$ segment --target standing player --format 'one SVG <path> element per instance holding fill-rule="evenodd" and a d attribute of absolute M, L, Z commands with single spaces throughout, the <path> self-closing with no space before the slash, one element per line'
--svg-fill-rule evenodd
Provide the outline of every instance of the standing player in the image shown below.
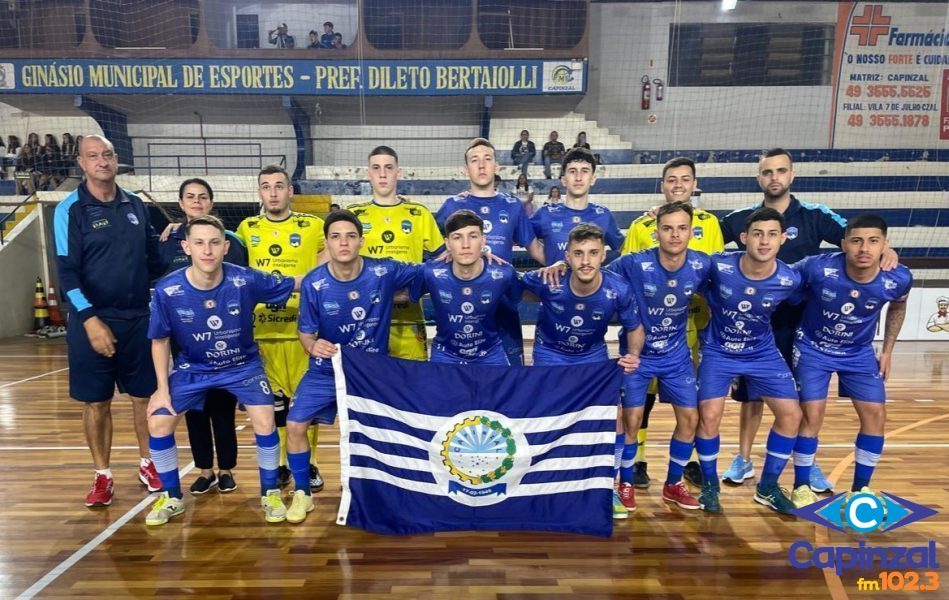
<path fill-rule="evenodd" d="M 568 244 L 568 238 L 573 228 L 582 223 L 591 223 L 596 225 L 604 232 L 605 242 L 612 249 L 617 251 L 623 247 L 624 239 L 610 210 L 589 201 L 590 188 L 596 183 L 596 160 L 588 150 L 577 148 L 569 151 L 563 160 L 560 179 L 566 190 L 565 203 L 543 206 L 530 219 L 536 236 L 543 244 L 546 265 L 551 265 L 564 257 Z"/>
<path fill-rule="evenodd" d="M 530 273 L 522 278 L 523 288 L 539 298 L 540 303 L 533 357 L 533 365 L 564 365 L 608 361 L 608 356 L 605 338 L 609 322 L 616 316 L 622 326 L 628 350 L 620 359 L 620 365 L 630 372 L 638 366 L 638 357 L 643 346 L 644 334 L 630 286 L 616 273 L 600 270 L 606 255 L 603 230 L 594 224 L 581 223 L 570 231 L 565 255 L 569 273 L 566 283 L 546 284 L 540 272 Z M 613 517 L 619 519 L 627 518 L 629 510 L 614 490 Z"/>
<path fill-rule="evenodd" d="M 844 252 L 810 257 L 793 266 L 801 273 L 807 304 L 794 347 L 794 372 L 799 385 L 803 419 L 794 449 L 795 481 L 791 499 L 798 508 L 815 502 L 817 498 L 809 487 L 810 473 L 826 408 L 826 400 L 831 374 L 837 372 L 842 392 L 851 398 L 860 422 L 859 432 L 855 442 L 855 469 L 852 492 L 867 491 L 873 471 L 882 452 L 886 417 L 884 383 L 889 374 L 892 352 L 905 317 L 907 297 L 912 285 L 912 273 L 902 265 L 887 273 L 881 271 L 880 262 L 887 245 L 887 223 L 877 215 L 859 215 L 848 223 L 841 245 Z M 874 334 L 883 306 L 888 302 L 883 347 L 878 361 L 872 346 Z"/>
<path fill-rule="evenodd" d="M 487 223 L 471 210 L 460 210 L 450 215 L 445 224 L 445 245 L 451 260 L 450 265 L 436 259 L 425 263 L 410 290 L 411 299 L 416 302 L 426 293 L 430 293 L 436 319 L 436 332 L 431 355 L 431 362 L 465 364 L 472 363 L 508 366 L 510 362 L 503 345 L 496 316 L 503 306 L 515 315 L 522 292 L 515 269 L 510 264 L 490 265 L 484 255 L 484 228 Z"/>
<path fill-rule="evenodd" d="M 78 164 L 86 177 L 78 188 L 55 208 L 54 233 L 60 284 L 70 302 L 69 325 L 67 332 L 70 396 L 83 404 L 82 417 L 84 432 L 95 465 L 95 480 L 85 502 L 88 507 L 109 506 L 114 498 L 114 484 L 110 464 L 112 433 L 111 402 L 117 385 L 120 393 L 131 396 L 134 429 L 140 450 L 139 480 L 151 491 L 160 490 L 161 484 L 148 453 L 147 402 L 156 387 L 155 373 L 151 365 L 147 333 L 150 278 L 161 274 L 163 266 L 158 248 L 158 238 L 150 224 L 148 213 L 142 200 L 115 185 L 118 163 L 113 144 L 97 134 L 83 137 L 79 149 Z"/>
<path fill-rule="evenodd" d="M 477 138 L 470 142 L 465 153 L 465 173 L 469 178 L 471 186 L 467 194 L 448 197 L 434 217 L 444 232 L 448 217 L 462 209 L 471 210 L 484 221 L 483 232 L 487 251 L 509 263 L 513 260 L 513 244 L 526 248 L 531 257 L 545 265 L 544 251 L 541 243 L 536 236 L 519 200 L 497 192 L 494 183 L 498 168 L 493 145 L 487 139 Z M 523 339 L 519 316 L 515 309 L 505 305 L 498 308 L 497 321 L 505 351 L 511 364 L 523 365 Z"/>
<path fill-rule="evenodd" d="M 261 503 L 267 523 L 285 521 L 286 511 L 277 487 L 277 459 L 279 442 L 274 425 L 273 398 L 253 336 L 254 306 L 262 302 L 283 303 L 294 290 L 294 280 L 224 263 L 228 245 L 223 224 L 213 216 L 202 216 L 191 220 L 185 227 L 185 251 L 191 256 L 192 266 L 175 271 L 158 282 L 151 308 L 151 320 L 148 335 L 152 340 L 152 357 L 159 384 L 148 405 L 149 447 L 160 477 L 163 491 L 146 517 L 146 525 L 161 525 L 184 512 L 174 431 L 184 413 L 192 409 L 201 411 L 209 389 L 223 389 L 235 395 L 245 407 L 255 432 L 261 485 Z M 172 338 L 179 349 L 172 374 L 168 373 Z"/>
<path fill-rule="evenodd" d="M 784 216 L 787 229 L 787 240 L 779 251 L 778 259 L 787 264 L 793 264 L 807 256 L 819 254 L 821 241 L 837 245 L 842 240 L 846 221 L 824 205 L 809 203 L 798 200 L 790 191 L 795 176 L 791 155 L 784 149 L 776 148 L 766 152 L 759 161 L 757 179 L 764 196 L 762 203 L 732 212 L 721 221 L 725 244 L 734 241 L 741 251 L 746 247 L 739 237 L 744 230 L 747 217 L 759 207 L 773 208 Z M 735 399 L 741 401 L 739 453 L 723 476 L 723 480 L 737 484 L 754 476 L 754 467 L 751 461 L 751 448 L 760 425 L 763 409 L 759 399 L 749 398 L 743 381 L 733 393 Z M 772 316 L 772 326 L 777 347 L 787 363 L 791 365 L 794 334 L 803 313 L 803 306 L 784 305 L 778 307 Z M 816 464 L 812 467 L 810 487 L 817 493 L 831 491 L 832 486 Z M 898 264 L 896 252 L 887 249 L 882 261 L 883 270 L 891 270 Z"/>
<path fill-rule="evenodd" d="M 685 157 L 675 157 L 663 165 L 661 188 L 666 203 L 679 202 L 689 203 L 698 185 L 694 161 Z M 691 235 L 688 240 L 688 248 L 710 255 L 724 251 L 724 243 L 718 219 L 710 212 L 693 207 Z M 654 381 L 647 392 L 642 422 L 635 446 L 627 444 L 623 451 L 625 462 L 633 461 L 635 487 L 647 488 L 650 482 L 645 455 L 649 418 L 656 401 L 657 386 Z M 657 226 L 658 218 L 648 214 L 638 218 L 630 225 L 622 253 L 629 254 L 655 247 L 659 239 Z M 708 321 L 707 303 L 701 296 L 693 296 L 686 331 L 687 346 L 692 350 L 693 362 L 698 363 L 699 330 L 704 329 Z M 684 471 L 685 479 L 700 488 L 702 484 L 701 469 L 697 461 L 697 457 L 694 452 Z"/>
<path fill-rule="evenodd" d="M 318 265 L 317 255 L 323 250 L 323 222 L 321 218 L 291 211 L 293 189 L 289 176 L 283 167 L 272 165 L 262 169 L 258 175 L 258 194 L 263 210 L 261 215 L 247 218 L 239 226 L 236 232 L 248 249 L 250 267 L 285 276 L 303 276 Z M 307 356 L 301 349 L 297 340 L 297 328 L 299 297 L 294 293 L 286 303 L 271 303 L 255 308 L 255 338 L 258 342 L 265 369 L 275 397 L 275 420 L 281 443 L 279 478 L 281 488 L 289 482 L 291 471 L 287 468 L 286 443 L 286 418 L 289 401 L 307 368 Z M 324 483 L 315 462 L 310 470 L 313 490 L 320 491 Z M 311 432 L 311 443 L 315 448 L 318 431 L 315 425 Z"/>
<path fill-rule="evenodd" d="M 622 256 L 608 267 L 623 276 L 635 296 L 646 335 L 639 369 L 626 377 L 623 405 L 628 412 L 636 411 L 640 418 L 626 418 L 625 431 L 633 440 L 633 450 L 627 454 L 627 459 L 635 453 L 636 434 L 651 381 L 657 381 L 661 399 L 673 405 L 676 424 L 669 446 L 670 459 L 662 499 L 686 509 L 697 509 L 700 505 L 681 481 L 684 470 L 692 452 L 699 419 L 695 371 L 687 340 L 690 306 L 694 306 L 694 295 L 704 289 L 711 263 L 707 255 L 689 248 L 695 221 L 693 209 L 687 201 L 673 201 L 662 205 L 657 212 L 654 225 L 659 243 L 658 247 Z M 628 462 L 621 466 L 619 496 L 627 507 L 635 507 L 633 467 Z"/>
<path fill-rule="evenodd" d="M 364 240 L 360 250 L 364 257 L 386 257 L 413 264 L 422 263 L 427 254 L 432 255 L 443 245 L 436 221 L 428 208 L 397 195 L 397 183 L 401 173 L 396 152 L 388 146 L 379 146 L 370 153 L 367 173 L 372 187 L 373 196 L 370 201 L 348 206 L 362 224 Z M 397 296 L 390 329 L 389 352 L 392 357 L 425 361 L 428 357 L 424 319 L 420 304 L 408 302 L 407 293 Z"/>
<path fill-rule="evenodd" d="M 768 437 L 766 460 L 754 500 L 781 513 L 790 513 L 794 506 L 778 485 L 778 479 L 793 450 L 801 418 L 797 392 L 792 374 L 776 347 L 769 319 L 777 306 L 790 297 L 796 300 L 801 275 L 775 257 L 787 235 L 782 215 L 774 209 L 760 207 L 749 216 L 741 240 L 748 251 L 713 255 L 706 297 L 711 310 L 710 325 L 705 331 L 698 373 L 699 385 L 699 425 L 695 442 L 704 478 L 699 503 L 704 510 L 715 513 L 720 512 L 717 460 L 720 445 L 719 430 L 726 397 L 734 377 L 745 376 L 752 397 L 761 397 L 775 415 L 774 425 Z"/>
<path fill-rule="evenodd" d="M 299 340 L 310 359 L 308 368 L 293 399 L 288 416 L 288 455 L 296 487 L 287 518 L 292 523 L 302 522 L 314 507 L 309 482 L 308 468 L 311 450 L 306 434 L 308 425 L 313 421 L 332 425 L 336 415 L 336 389 L 331 359 L 336 351 L 335 344 L 343 344 L 369 352 L 387 353 L 390 336 L 388 331 L 392 316 L 394 294 L 411 283 L 421 267 L 384 258 L 360 257 L 364 226 L 349 210 L 338 210 L 327 216 L 324 227 L 325 238 L 330 261 L 309 273 L 301 285 Z"/>

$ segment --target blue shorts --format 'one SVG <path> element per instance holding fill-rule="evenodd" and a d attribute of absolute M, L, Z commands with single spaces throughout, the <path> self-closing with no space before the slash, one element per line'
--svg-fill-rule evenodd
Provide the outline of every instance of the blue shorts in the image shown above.
<path fill-rule="evenodd" d="M 771 317 L 772 330 L 776 347 L 789 366 L 792 362 L 792 356 L 796 330 L 802 318 L 805 304 L 793 305 L 781 302 Z M 732 398 L 738 402 L 753 401 L 760 401 L 761 397 L 749 396 L 745 378 L 740 378 L 732 391 Z"/>
<path fill-rule="evenodd" d="M 274 401 L 269 382 L 265 374 L 261 363 L 254 362 L 243 366 L 223 369 L 212 373 L 202 373 L 179 369 L 173 371 L 169 378 L 169 384 L 172 406 L 179 415 L 188 410 L 202 411 L 209 391 L 213 389 L 224 390 L 234 395 L 239 403 L 245 406 L 273 406 Z M 165 409 L 159 409 L 154 414 L 171 414 Z"/>
<path fill-rule="evenodd" d="M 702 351 L 701 359 L 698 370 L 698 402 L 710 399 L 721 398 L 728 395 L 733 380 L 737 377 L 744 377 L 751 398 L 799 399 L 794 378 L 788 365 L 776 348 L 749 355 L 745 354 L 726 354 L 712 350 L 706 347 Z"/>
<path fill-rule="evenodd" d="M 682 346 L 681 351 L 675 352 L 675 356 L 640 356 L 640 365 L 635 372 L 624 376 L 623 408 L 631 408 L 644 406 L 646 395 L 653 377 L 658 380 L 659 398 L 661 402 L 668 402 L 676 406 L 691 408 L 697 408 L 697 382 L 690 351 L 686 346 Z"/>
<path fill-rule="evenodd" d="M 795 344 L 794 353 L 794 373 L 799 385 L 801 402 L 823 400 L 827 397 L 831 375 L 836 372 L 839 380 L 839 395 L 861 401 L 883 403 L 886 399 L 884 380 L 879 371 L 879 364 L 871 348 L 859 356 L 841 357 L 830 356 L 804 344 Z"/>
<path fill-rule="evenodd" d="M 523 334 L 519 314 L 516 308 L 512 308 L 502 303 L 498 305 L 495 315 L 495 321 L 497 325 L 504 350 L 508 358 L 509 364 L 520 366 L 524 365 Z M 479 364 L 495 364 L 493 363 L 484 363 L 479 360 Z"/>
<path fill-rule="evenodd" d="M 109 400 L 115 395 L 115 388 L 134 397 L 147 398 L 157 389 L 157 383 L 151 356 L 151 342 L 147 336 L 149 317 L 143 316 L 130 319 L 99 317 L 111 330 L 115 340 L 115 354 L 111 357 L 102 356 L 92 348 L 81 320 L 73 313 L 70 318 L 66 336 L 69 371 L 69 392 L 71 397 L 82 402 L 95 403 Z"/>
<path fill-rule="evenodd" d="M 473 364 L 503 366 L 510 366 L 509 355 L 505 350 L 503 344 L 497 344 L 489 350 L 485 356 L 474 359 L 464 359 L 448 352 L 439 344 L 435 343 L 432 348 L 430 361 L 435 363 L 458 364 Z"/>
<path fill-rule="evenodd" d="M 336 399 L 336 391 L 334 374 L 329 359 L 324 359 L 325 364 L 319 364 L 312 360 L 309 368 L 298 385 L 295 393 L 292 399 L 287 417 L 287 422 L 308 423 L 315 422 L 328 425 L 333 424 L 336 418 L 338 409 Z"/>
<path fill-rule="evenodd" d="M 609 356 L 605 346 L 582 354 L 566 354 L 535 343 L 533 350 L 533 360 L 532 364 L 536 366 L 553 366 L 582 364 L 603 362 L 609 360 Z"/>

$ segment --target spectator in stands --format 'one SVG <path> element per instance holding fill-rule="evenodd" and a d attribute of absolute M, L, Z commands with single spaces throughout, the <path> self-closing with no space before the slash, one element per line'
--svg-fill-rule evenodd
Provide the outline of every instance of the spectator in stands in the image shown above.
<path fill-rule="evenodd" d="M 22 147 L 22 149 L 16 161 L 15 174 L 17 194 L 32 194 L 36 189 L 36 157 L 32 146 L 28 145 Z"/>
<path fill-rule="evenodd" d="M 320 39 L 321 45 L 322 47 L 331 49 L 335 47 L 334 36 L 334 23 L 328 21 L 323 24 L 324 32 Z"/>
<path fill-rule="evenodd" d="M 39 175 L 38 185 L 40 190 L 45 191 L 54 191 L 64 179 L 63 170 L 63 164 L 60 147 L 56 142 L 54 136 L 47 134 L 46 139 L 47 140 L 40 153 L 36 158 L 35 168 Z"/>
<path fill-rule="evenodd" d="M 547 200 L 545 201 L 543 206 L 552 206 L 556 205 L 560 203 L 561 196 L 561 192 L 559 186 L 555 186 L 549 189 Z"/>
<path fill-rule="evenodd" d="M 26 145 L 31 146 L 33 153 L 34 157 L 40 153 L 41 147 L 39 140 L 39 136 L 34 132 L 29 133 Z"/>
<path fill-rule="evenodd" d="M 323 48 L 320 42 L 319 35 L 315 30 L 310 30 L 308 34 L 309 43 L 308 46 L 309 49 L 314 49 Z"/>
<path fill-rule="evenodd" d="M 70 133 L 63 133 L 62 138 L 62 144 L 61 149 L 63 158 L 65 161 L 69 161 L 69 167 L 72 163 L 78 155 L 76 142 Z"/>
<path fill-rule="evenodd" d="M 338 33 L 334 33 L 334 49 L 344 49 L 348 46 L 344 44 L 342 40 L 342 34 Z"/>
<path fill-rule="evenodd" d="M 543 146 L 542 153 L 542 159 L 544 166 L 544 174 L 547 179 L 552 179 L 551 164 L 554 163 L 560 165 L 566 150 L 562 142 L 558 140 L 559 135 L 557 131 L 552 131 L 549 135 L 549 141 Z"/>
<path fill-rule="evenodd" d="M 587 136 L 586 132 L 580 132 L 577 136 L 576 142 L 573 146 L 573 148 L 584 148 L 588 150 L 591 150 L 590 144 L 587 141 Z"/>
<path fill-rule="evenodd" d="M 14 158 L 18 156 L 22 147 L 21 141 L 17 136 L 13 135 L 9 135 L 7 139 L 6 150 L 6 154 L 9 156 L 13 156 Z"/>
<path fill-rule="evenodd" d="M 282 23 L 274 30 L 268 31 L 268 42 L 278 48 L 285 49 L 296 47 L 295 46 L 294 36 L 288 34 L 288 27 L 286 23 Z"/>
<path fill-rule="evenodd" d="M 79 153 L 79 148 L 81 144 L 83 137 L 82 135 L 78 135 L 75 139 L 77 158 Z"/>
<path fill-rule="evenodd" d="M 497 194 L 502 183 L 502 178 L 497 174 L 495 174 L 494 179 L 494 192 Z"/>
<path fill-rule="evenodd" d="M 327 212 L 331 213 L 340 210 L 341 208 L 340 204 L 336 203 L 331 203 L 329 207 L 329 211 Z"/>
<path fill-rule="evenodd" d="M 511 152 L 511 158 L 515 165 L 520 166 L 521 171 L 526 177 L 528 174 L 528 169 L 530 164 L 536 155 L 536 149 L 534 143 L 529 138 L 529 130 L 521 130 L 520 139 L 514 145 Z"/>
<path fill-rule="evenodd" d="M 534 192 L 526 176 L 522 173 L 517 180 L 514 194 L 521 202 L 524 207 L 525 213 L 528 217 L 532 216 L 534 211 L 533 200 Z"/>
<path fill-rule="evenodd" d="M 54 135 L 47 132 L 44 137 L 43 148 L 51 144 L 59 148 L 59 144 Z"/>

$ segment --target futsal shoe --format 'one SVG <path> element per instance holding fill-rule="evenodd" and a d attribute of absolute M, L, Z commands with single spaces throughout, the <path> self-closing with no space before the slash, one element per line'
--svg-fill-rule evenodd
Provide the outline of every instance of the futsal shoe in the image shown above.
<path fill-rule="evenodd" d="M 159 476 L 153 462 L 149 459 L 147 466 L 140 466 L 139 471 L 139 479 L 142 484 L 145 485 L 149 492 L 154 492 L 158 491 L 163 487 Z"/>
<path fill-rule="evenodd" d="M 759 484 L 756 488 L 754 499 L 757 503 L 770 507 L 775 511 L 782 514 L 792 514 L 795 508 L 794 504 L 788 496 L 785 490 L 776 485 L 772 485 L 764 487 Z"/>
<path fill-rule="evenodd" d="M 704 477 L 699 462 L 695 461 L 689 461 L 685 467 L 683 475 L 685 480 L 689 483 L 697 487 L 701 487 L 704 481 Z"/>
<path fill-rule="evenodd" d="M 285 521 L 287 516 L 287 510 L 285 504 L 281 498 L 279 489 L 267 490 L 267 495 L 261 497 L 261 506 L 263 510 L 266 522 L 271 523 L 277 523 Z"/>
<path fill-rule="evenodd" d="M 612 514 L 614 520 L 620 520 L 628 518 L 629 511 L 623 504 L 618 494 L 616 487 L 614 487 L 612 499 Z"/>
<path fill-rule="evenodd" d="M 210 477 L 199 476 L 189 488 L 192 495 L 202 495 L 214 488 L 218 486 L 218 481 L 216 476 L 212 473 Z"/>
<path fill-rule="evenodd" d="M 746 480 L 754 477 L 754 466 L 751 460 L 745 460 L 741 455 L 737 455 L 733 460 L 730 467 L 722 476 L 723 481 L 736 485 L 740 485 Z"/>
<path fill-rule="evenodd" d="M 793 489 L 791 497 L 791 500 L 795 508 L 802 508 L 818 501 L 818 498 L 808 485 L 801 485 Z"/>
<path fill-rule="evenodd" d="M 829 482 L 815 461 L 811 467 L 809 482 L 810 489 L 815 493 L 828 493 L 833 492 L 833 486 L 831 482 Z"/>
<path fill-rule="evenodd" d="M 277 484 L 279 488 L 286 487 L 290 482 L 292 478 L 292 474 L 289 468 L 284 465 L 279 465 L 278 468 Z"/>
<path fill-rule="evenodd" d="M 157 501 L 153 504 L 151 510 L 146 517 L 146 525 L 153 526 L 164 525 L 171 519 L 184 513 L 184 504 L 182 499 L 169 497 L 168 492 L 162 492 L 158 497 Z"/>
<path fill-rule="evenodd" d="M 304 490 L 295 490 L 292 496 L 292 501 L 290 506 L 286 513 L 286 520 L 291 523 L 300 523 L 304 521 L 308 512 L 314 511 L 314 503 L 311 495 L 306 494 Z"/>
<path fill-rule="evenodd" d="M 690 510 L 700 509 L 700 504 L 692 495 L 682 481 L 674 484 L 665 484 L 663 488 L 662 499 L 666 502 L 673 503 L 683 509 Z"/>
<path fill-rule="evenodd" d="M 229 493 L 234 491 L 238 488 L 236 482 L 231 474 L 226 473 L 222 473 L 219 477 L 218 484 L 218 491 L 221 493 Z"/>
<path fill-rule="evenodd" d="M 629 513 L 635 512 L 636 508 L 635 494 L 633 484 L 620 482 L 618 490 L 618 495 L 622 503 L 626 508 Z"/>
<path fill-rule="evenodd" d="M 647 470 L 647 464 L 644 460 L 640 462 L 635 462 L 633 466 L 634 470 L 633 484 L 636 488 L 643 489 L 647 489 L 650 484 L 650 479 Z"/>
<path fill-rule="evenodd" d="M 316 465 L 310 464 L 309 481 L 311 492 L 319 492 L 323 490 L 325 483 Z"/>
<path fill-rule="evenodd" d="M 97 473 L 92 487 L 86 498 L 85 503 L 87 507 L 102 507 L 109 506 L 112 502 L 114 494 L 114 483 L 113 479 L 103 474 Z"/>
<path fill-rule="evenodd" d="M 702 489 L 698 501 L 700 507 L 703 511 L 716 514 L 722 512 L 722 509 L 719 498 L 720 490 L 718 482 L 706 480 L 703 484 Z"/>

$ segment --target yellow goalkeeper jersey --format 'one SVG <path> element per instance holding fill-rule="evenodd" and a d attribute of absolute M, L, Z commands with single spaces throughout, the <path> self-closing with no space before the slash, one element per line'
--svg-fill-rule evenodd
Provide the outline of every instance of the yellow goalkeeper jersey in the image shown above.
<path fill-rule="evenodd" d="M 303 276 L 318 265 L 317 255 L 324 248 L 323 219 L 304 213 L 292 213 L 289 217 L 281 221 L 273 221 L 262 215 L 246 218 L 238 227 L 236 235 L 242 239 L 247 249 L 249 266 L 262 271 L 287 276 Z M 259 304 L 255 309 L 255 338 L 264 340 L 297 339 L 297 324 L 299 313 L 299 293 L 293 293 L 285 305 Z"/>
<path fill-rule="evenodd" d="M 391 206 L 381 205 L 371 200 L 347 206 L 361 221 L 363 227 L 364 241 L 361 254 L 370 257 L 384 257 L 415 264 L 423 262 L 425 252 L 433 253 L 443 245 L 443 239 L 433 215 L 426 206 L 400 197 L 400 203 Z M 423 321 L 421 306 L 417 303 L 409 303 L 405 306 L 396 306 L 393 312 L 392 322 L 398 324 L 416 324 Z"/>

